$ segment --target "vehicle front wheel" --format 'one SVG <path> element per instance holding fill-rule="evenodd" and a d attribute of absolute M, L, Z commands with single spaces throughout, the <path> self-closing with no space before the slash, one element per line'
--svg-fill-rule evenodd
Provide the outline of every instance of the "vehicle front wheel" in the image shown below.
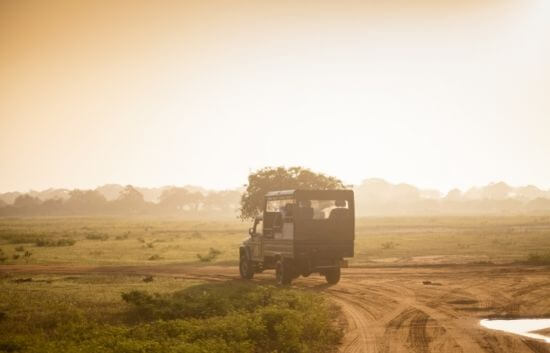
<path fill-rule="evenodd" d="M 341 270 L 339 266 L 337 267 L 328 269 L 325 273 L 325 277 L 328 284 L 336 284 L 340 281 Z"/>
<path fill-rule="evenodd" d="M 250 261 L 246 255 L 242 255 L 240 258 L 239 267 L 240 274 L 243 279 L 245 279 L 249 280 L 253 278 L 254 274 L 254 270 L 253 266 L 252 261 Z"/>
<path fill-rule="evenodd" d="M 276 281 L 278 285 L 290 285 L 292 280 L 292 275 L 291 270 L 289 265 L 286 261 L 280 260 L 276 262 Z"/>

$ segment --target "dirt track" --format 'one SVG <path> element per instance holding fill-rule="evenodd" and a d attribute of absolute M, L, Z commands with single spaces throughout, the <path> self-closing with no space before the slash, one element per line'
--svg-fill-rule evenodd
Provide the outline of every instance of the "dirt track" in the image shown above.
<path fill-rule="evenodd" d="M 550 352 L 550 345 L 542 342 L 481 328 L 478 323 L 480 319 L 488 317 L 550 317 L 550 268 L 518 266 L 460 266 L 379 268 L 354 268 L 344 270 L 340 284 L 328 287 L 321 276 L 297 279 L 292 286 L 309 290 L 321 291 L 341 307 L 347 323 L 346 333 L 340 352 L 382 352 L 387 353 L 410 352 L 418 353 L 437 352 Z M 234 267 L 191 267 L 180 265 L 163 265 L 159 266 L 108 266 L 100 267 L 78 266 L 0 266 L 0 273 L 9 273 L 13 275 L 35 273 L 62 274 L 109 273 L 166 275 L 187 278 L 198 278 L 208 280 L 238 280 L 238 270 Z M 254 278 L 257 282 L 273 283 L 273 273 L 269 271 Z"/>

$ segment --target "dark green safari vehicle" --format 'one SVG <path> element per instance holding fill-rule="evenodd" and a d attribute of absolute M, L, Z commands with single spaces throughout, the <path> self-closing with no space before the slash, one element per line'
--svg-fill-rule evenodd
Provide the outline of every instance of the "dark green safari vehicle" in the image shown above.
<path fill-rule="evenodd" d="M 328 283 L 335 284 L 340 280 L 340 268 L 347 265 L 345 257 L 354 257 L 355 218 L 353 190 L 286 190 L 266 193 L 264 201 L 263 214 L 255 219 L 253 227 L 249 229 L 249 238 L 240 246 L 240 273 L 242 278 L 251 279 L 254 275 L 268 269 L 275 269 L 277 282 L 282 285 L 290 284 L 291 281 L 301 275 L 306 277 L 313 273 L 324 275 Z"/>

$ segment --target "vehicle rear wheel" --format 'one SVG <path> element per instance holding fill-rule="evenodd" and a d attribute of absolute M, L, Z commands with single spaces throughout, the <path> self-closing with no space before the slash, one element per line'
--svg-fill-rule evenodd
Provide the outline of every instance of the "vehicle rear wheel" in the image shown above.
<path fill-rule="evenodd" d="M 331 284 L 335 284 L 339 282 L 341 273 L 341 270 L 339 266 L 337 267 L 328 269 L 325 273 L 325 276 L 327 283 Z"/>
<path fill-rule="evenodd" d="M 276 264 L 276 281 L 278 285 L 290 285 L 292 280 L 292 275 L 290 267 L 287 261 L 279 260 Z"/>
<path fill-rule="evenodd" d="M 250 261 L 246 255 L 247 254 L 243 254 L 240 258 L 239 267 L 240 274 L 243 279 L 245 279 L 249 280 L 253 278 L 254 274 L 254 270 L 253 266 L 252 261 Z"/>

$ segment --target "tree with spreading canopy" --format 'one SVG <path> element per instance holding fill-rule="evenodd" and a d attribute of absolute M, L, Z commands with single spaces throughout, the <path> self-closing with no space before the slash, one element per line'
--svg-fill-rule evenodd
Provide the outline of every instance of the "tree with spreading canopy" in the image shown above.
<path fill-rule="evenodd" d="M 159 205 L 164 210 L 172 212 L 189 211 L 198 211 L 201 205 L 204 201 L 204 196 L 199 192 L 192 192 L 185 188 L 179 187 L 174 187 L 164 190 L 161 195 Z"/>
<path fill-rule="evenodd" d="M 253 219 L 261 213 L 263 206 L 263 201 L 265 194 L 271 191 L 275 191 L 293 189 L 316 189 L 320 190 L 343 189 L 344 185 L 341 180 L 334 177 L 325 175 L 321 173 L 316 173 L 308 169 L 300 167 L 292 167 L 288 168 L 280 167 L 266 167 L 255 172 L 249 175 L 245 193 L 241 196 L 240 219 L 243 220 Z"/>

